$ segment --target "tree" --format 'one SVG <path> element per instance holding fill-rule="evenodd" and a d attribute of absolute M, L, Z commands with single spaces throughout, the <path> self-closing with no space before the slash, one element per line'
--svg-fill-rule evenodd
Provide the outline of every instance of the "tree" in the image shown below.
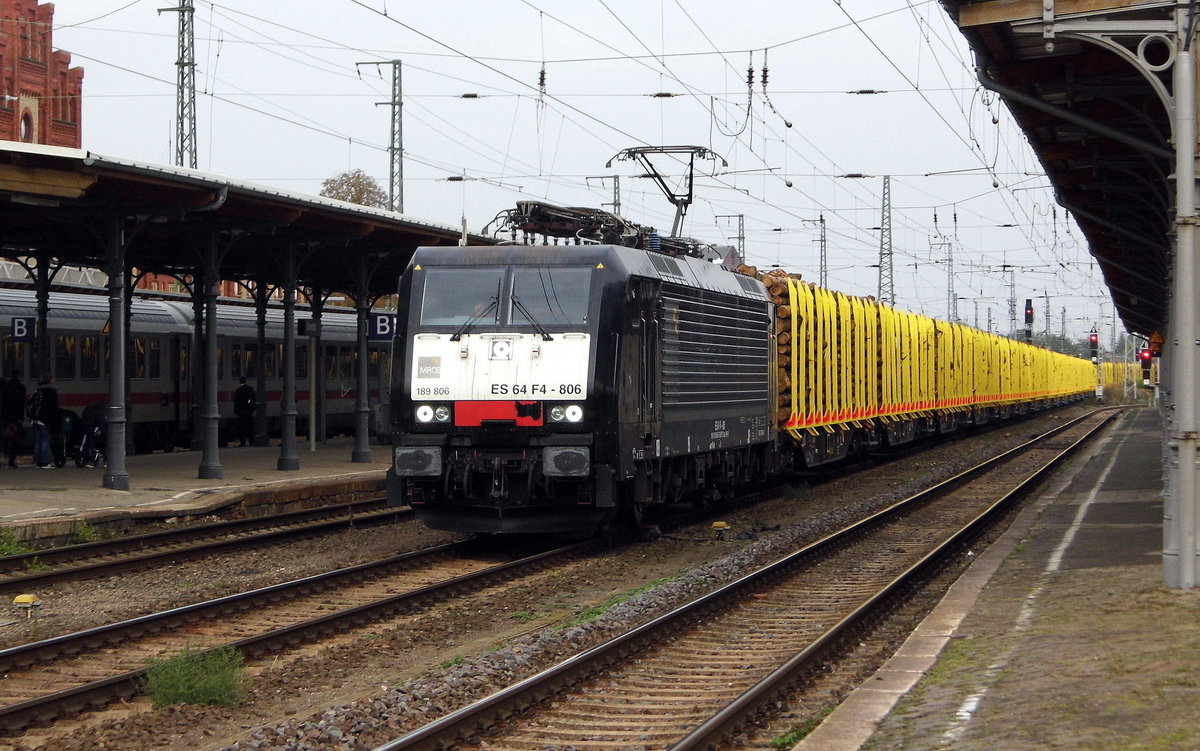
<path fill-rule="evenodd" d="M 375 208 L 388 208 L 389 202 L 387 193 L 376 180 L 359 168 L 343 172 L 336 176 L 323 181 L 320 196 L 326 197 Z"/>

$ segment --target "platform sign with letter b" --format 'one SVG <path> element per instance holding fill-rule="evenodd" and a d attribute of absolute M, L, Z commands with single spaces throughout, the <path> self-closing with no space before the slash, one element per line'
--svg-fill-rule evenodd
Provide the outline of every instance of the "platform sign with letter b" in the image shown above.
<path fill-rule="evenodd" d="M 10 319 L 11 341 L 16 342 L 25 342 L 32 343 L 36 341 L 36 331 L 37 317 L 19 317 L 15 316 Z"/>
<path fill-rule="evenodd" d="M 396 315 L 387 313 L 371 313 L 368 318 L 368 340 L 373 341 L 386 341 L 393 338 L 395 331 Z"/>

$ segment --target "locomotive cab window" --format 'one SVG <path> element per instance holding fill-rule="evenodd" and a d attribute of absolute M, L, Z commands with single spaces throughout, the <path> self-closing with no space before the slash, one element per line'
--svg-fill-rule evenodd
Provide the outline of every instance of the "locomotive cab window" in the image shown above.
<path fill-rule="evenodd" d="M 517 268 L 513 269 L 511 318 L 514 324 L 538 324 L 547 326 L 576 325 L 586 324 L 591 268 L 551 267 Z"/>
<path fill-rule="evenodd" d="M 498 268 L 431 268 L 426 271 L 424 290 L 422 297 L 421 323 L 427 325 L 461 325 L 472 319 L 483 325 L 496 323 L 499 308 L 498 299 L 505 270 Z"/>
<path fill-rule="evenodd" d="M 420 324 L 443 326 L 578 326 L 586 324 L 590 293 L 591 267 L 516 266 L 508 270 L 501 268 L 426 268 L 420 315 Z"/>

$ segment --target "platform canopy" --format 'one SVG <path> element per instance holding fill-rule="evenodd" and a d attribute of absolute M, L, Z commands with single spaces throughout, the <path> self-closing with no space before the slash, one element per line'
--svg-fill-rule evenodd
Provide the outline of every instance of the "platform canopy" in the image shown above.
<path fill-rule="evenodd" d="M 1172 121 L 1165 102 L 1171 90 L 1172 35 L 1178 3 L 1140 0 L 940 0 L 973 48 L 980 83 L 999 93 L 1029 139 L 1053 185 L 1058 202 L 1070 212 L 1080 226 L 1109 286 L 1118 313 L 1128 330 L 1146 337 L 1165 328 L 1174 213 Z"/>
<path fill-rule="evenodd" d="M 297 250 L 299 287 L 317 285 L 324 290 L 355 291 L 357 266 L 347 259 L 367 254 L 371 262 L 370 292 L 374 295 L 394 293 L 398 278 L 418 245 L 457 245 L 463 235 L 461 228 L 416 219 L 397 213 L 241 181 L 179 167 L 150 164 L 77 150 L 0 141 L 0 257 L 22 257 L 44 250 L 64 265 L 103 268 L 111 218 L 118 216 L 128 244 L 125 254 L 127 265 L 155 273 L 190 275 L 199 268 L 198 254 L 215 236 L 222 249 L 219 276 L 228 279 L 262 279 L 269 283 L 281 281 L 280 261 L 288 245 Z M 470 244 L 488 244 L 490 238 L 468 235 Z"/>

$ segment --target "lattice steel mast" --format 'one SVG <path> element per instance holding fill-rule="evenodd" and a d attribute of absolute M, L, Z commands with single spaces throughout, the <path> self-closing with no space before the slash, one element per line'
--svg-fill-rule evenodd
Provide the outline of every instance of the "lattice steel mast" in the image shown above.
<path fill-rule="evenodd" d="M 379 61 L 357 62 L 356 67 L 364 65 L 382 66 L 390 64 L 392 68 L 391 99 L 386 102 L 377 102 L 376 106 L 391 106 L 390 127 L 390 137 L 388 149 L 389 157 L 389 206 L 391 210 L 402 213 L 404 209 L 403 174 L 403 111 L 402 88 L 402 61 L 395 59 L 387 62 Z"/>
<path fill-rule="evenodd" d="M 890 176 L 883 176 L 881 217 L 878 299 L 881 303 L 891 305 L 895 302 L 894 293 L 892 251 Z"/>
<path fill-rule="evenodd" d="M 177 95 L 176 139 L 175 160 L 176 165 L 189 167 L 195 170 L 197 163 L 195 61 L 194 29 L 193 20 L 194 13 L 193 0 L 181 0 L 177 7 L 159 9 L 159 13 L 166 12 L 178 12 Z"/>

